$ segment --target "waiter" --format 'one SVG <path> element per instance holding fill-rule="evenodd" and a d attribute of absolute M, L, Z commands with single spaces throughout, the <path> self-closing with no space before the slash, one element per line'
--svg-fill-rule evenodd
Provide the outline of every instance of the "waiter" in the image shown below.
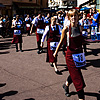
<path fill-rule="evenodd" d="M 77 10 L 73 9 L 68 12 L 68 16 L 70 21 L 70 26 L 68 27 L 67 25 L 64 29 L 63 27 L 61 38 L 59 43 L 56 49 L 54 54 L 53 54 L 55 58 L 56 56 L 58 51 L 61 46 L 65 36 L 67 35 L 67 47 L 66 58 L 65 56 L 66 60 L 67 66 L 70 74 L 68 78 L 67 79 L 67 80 L 63 86 L 63 87 L 65 91 L 66 96 L 70 96 L 69 89 L 70 83 L 71 85 L 72 81 L 78 94 L 79 100 L 85 100 L 84 94 L 84 90 L 85 84 L 81 70 L 81 66 L 82 67 L 86 65 L 86 62 L 84 54 L 82 49 L 82 45 L 84 42 L 84 38 L 82 36 L 81 32 L 81 28 L 79 26 L 79 19 Z"/>
<path fill-rule="evenodd" d="M 31 23 L 32 19 L 29 17 L 29 13 L 25 19 L 26 26 L 26 30 L 27 36 L 30 36 L 30 31 Z"/>
<path fill-rule="evenodd" d="M 47 26 L 46 25 L 45 31 L 42 38 L 41 43 L 41 47 L 43 47 L 43 45 L 46 35 L 47 37 L 47 62 L 49 62 L 54 68 L 56 73 L 59 74 L 60 74 L 60 73 L 57 67 L 57 60 L 53 55 L 54 52 L 59 42 L 60 38 L 60 26 L 56 24 L 56 19 L 57 18 L 53 17 L 51 19 L 51 25 Z"/>
<path fill-rule="evenodd" d="M 22 22 L 19 18 L 19 15 L 16 15 L 16 20 L 14 22 L 13 20 L 12 27 L 14 30 L 13 38 L 12 43 L 15 43 L 16 45 L 16 52 L 18 52 L 18 42 L 20 45 L 20 50 L 22 53 L 22 31 L 21 33 L 22 26 Z"/>
<path fill-rule="evenodd" d="M 44 32 L 45 27 L 44 18 L 43 19 L 42 15 L 40 11 L 37 17 L 36 16 L 32 23 L 32 28 L 31 26 L 30 34 L 32 34 L 32 30 L 34 25 L 36 25 L 37 29 L 36 27 L 36 33 L 37 43 L 38 49 L 37 53 L 40 54 L 41 54 L 42 50 L 40 46 L 41 42 L 41 39 Z"/>

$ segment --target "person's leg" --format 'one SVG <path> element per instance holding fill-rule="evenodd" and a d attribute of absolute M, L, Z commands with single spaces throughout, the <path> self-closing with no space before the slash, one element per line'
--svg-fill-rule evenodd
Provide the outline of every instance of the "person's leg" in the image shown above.
<path fill-rule="evenodd" d="M 18 43 L 16 43 L 16 52 L 18 52 Z"/>
<path fill-rule="evenodd" d="M 58 70 L 56 62 L 53 62 L 53 65 L 56 73 Z"/>
<path fill-rule="evenodd" d="M 84 94 L 84 90 L 83 89 L 77 92 L 78 94 L 79 100 L 85 100 Z"/>
<path fill-rule="evenodd" d="M 53 62 L 53 66 L 56 74 L 57 74 L 61 75 L 62 73 L 58 70 L 57 66 L 57 62 Z"/>
<path fill-rule="evenodd" d="M 22 43 L 20 43 L 20 50 L 22 53 Z"/>
<path fill-rule="evenodd" d="M 28 36 L 30 36 L 30 30 L 28 30 L 27 33 Z"/>
<path fill-rule="evenodd" d="M 83 46 L 85 54 L 86 55 L 87 55 L 86 44 L 83 45 Z"/>
<path fill-rule="evenodd" d="M 40 45 L 41 45 L 42 34 L 38 34 L 40 35 L 37 35 L 38 40 L 37 43 L 38 49 L 37 53 L 40 54 L 42 53 L 42 49 Z"/>
<path fill-rule="evenodd" d="M 38 49 L 37 53 L 40 54 L 41 53 L 40 50 L 41 50 L 40 47 L 41 49 L 40 45 L 40 41 L 38 41 L 37 44 Z"/>
<path fill-rule="evenodd" d="M 66 82 L 63 86 L 64 90 L 65 90 L 65 94 L 68 98 L 70 96 L 69 91 L 69 87 L 72 82 L 72 80 L 70 76 L 71 75 L 69 75 Z"/>

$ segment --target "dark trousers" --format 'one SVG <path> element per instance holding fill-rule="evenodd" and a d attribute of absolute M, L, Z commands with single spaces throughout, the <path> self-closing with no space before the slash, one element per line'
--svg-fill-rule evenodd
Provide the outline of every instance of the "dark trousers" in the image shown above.
<path fill-rule="evenodd" d="M 30 30 L 27 30 L 26 32 L 29 37 L 30 35 Z"/>
<path fill-rule="evenodd" d="M 84 99 L 84 90 L 83 89 L 77 92 L 78 94 L 79 99 Z M 67 79 L 69 86 L 72 82 L 72 80 L 70 74 Z"/>
<path fill-rule="evenodd" d="M 22 50 L 22 43 L 19 43 L 20 50 Z M 16 50 L 18 50 L 18 43 L 16 43 Z"/>
<path fill-rule="evenodd" d="M 37 45 L 39 51 L 42 50 L 41 45 L 40 47 L 41 41 L 39 41 L 38 40 Z"/>

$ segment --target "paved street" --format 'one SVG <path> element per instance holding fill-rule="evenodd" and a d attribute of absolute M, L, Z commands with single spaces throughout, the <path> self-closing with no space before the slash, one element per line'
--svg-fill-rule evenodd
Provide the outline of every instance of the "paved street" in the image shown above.
<path fill-rule="evenodd" d="M 54 68 L 52 67 L 47 63 L 46 62 L 46 53 L 43 53 L 39 55 L 37 53 L 36 39 L 35 35 L 31 36 L 29 36 L 23 35 L 23 52 L 16 52 L 15 47 L 15 45 L 11 43 L 12 38 L 3 38 L 5 39 L 0 38 L 0 100 L 78 100 L 78 97 L 75 89 L 73 85 L 73 83 L 70 87 L 71 96 L 70 97 L 66 97 L 63 90 L 62 86 L 66 80 L 66 79 L 69 74 L 67 69 L 66 68 L 65 58 L 64 57 L 61 51 L 58 54 L 58 67 L 59 69 L 62 73 L 62 75 L 58 75 L 54 72 Z M 87 62 L 87 66 L 85 70 L 84 68 L 82 71 L 86 84 L 85 93 L 86 100 L 100 100 L 100 43 L 91 43 L 91 44 L 87 46 L 88 55 L 86 57 Z M 44 48 L 46 47 L 46 43 L 45 42 Z M 7 83 L 3 86 L 1 85 L 5 83 Z M 43 50 L 46 51 L 46 49 Z"/>

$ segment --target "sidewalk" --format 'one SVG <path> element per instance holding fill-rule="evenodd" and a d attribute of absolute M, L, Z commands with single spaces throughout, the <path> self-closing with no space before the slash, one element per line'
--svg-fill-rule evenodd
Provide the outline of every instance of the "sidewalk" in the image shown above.
<path fill-rule="evenodd" d="M 43 53 L 39 55 L 37 54 L 36 37 L 34 36 L 28 36 L 24 35 L 23 38 L 23 48 L 24 52 L 15 52 L 15 45 L 11 43 L 12 38 L 6 38 L 4 39 L 0 38 L 0 83 L 0 100 L 78 100 L 78 97 L 75 89 L 73 85 L 73 83 L 70 87 L 71 96 L 70 97 L 66 97 L 63 90 L 62 86 L 66 80 L 66 79 L 69 74 L 68 70 L 66 68 L 66 64 L 65 59 L 62 53 L 63 52 L 59 52 L 58 57 L 58 68 L 62 73 L 62 75 L 58 75 L 54 72 L 54 68 L 52 68 L 49 64 L 45 62 L 46 60 L 46 53 Z M 87 48 L 88 53 L 86 57 L 87 62 L 87 66 L 85 70 L 84 68 L 82 71 L 86 84 L 85 92 L 85 96 L 86 100 L 100 100 L 100 43 L 90 43 L 90 45 L 87 45 L 88 50 Z M 2 86 L 1 85 L 1 84 L 6 83 L 6 85 Z M 46 46 L 46 42 L 44 46 L 45 48 Z"/>

